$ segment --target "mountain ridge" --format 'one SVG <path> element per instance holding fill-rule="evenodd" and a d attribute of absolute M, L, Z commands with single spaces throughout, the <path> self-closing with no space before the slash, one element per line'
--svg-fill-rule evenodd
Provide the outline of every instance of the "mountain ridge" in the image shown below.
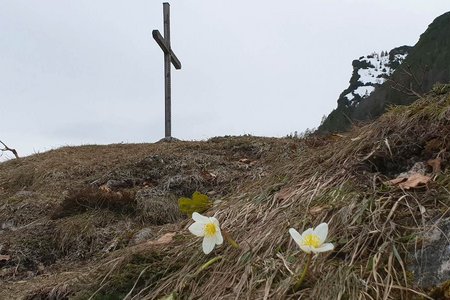
<path fill-rule="evenodd" d="M 331 112 L 318 128 L 318 133 L 337 132 L 346 131 L 356 122 L 373 120 L 383 114 L 390 105 L 405 105 L 410 104 L 419 98 L 419 96 L 431 90 L 435 83 L 448 83 L 450 79 L 450 11 L 435 19 L 421 35 L 418 42 L 412 47 L 404 46 L 392 49 L 389 54 L 390 59 L 398 55 L 408 54 L 402 60 L 394 63 L 392 73 L 385 77 L 385 81 L 380 84 L 375 85 L 370 94 L 365 97 L 361 97 L 350 103 L 344 97 L 355 85 L 355 67 L 363 67 L 361 59 L 353 61 L 354 71 L 350 80 L 350 86 L 339 96 L 337 108 Z"/>

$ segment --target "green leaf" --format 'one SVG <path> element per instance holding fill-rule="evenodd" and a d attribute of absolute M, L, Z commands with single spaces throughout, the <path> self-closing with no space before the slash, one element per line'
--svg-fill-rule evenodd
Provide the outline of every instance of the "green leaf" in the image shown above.
<path fill-rule="evenodd" d="M 187 214 L 190 218 L 194 212 L 202 213 L 208 209 L 212 206 L 212 202 L 207 195 L 201 193 L 197 191 L 193 193 L 192 198 L 184 198 L 186 197 L 179 198 L 178 202 L 179 208 L 181 212 Z"/>
<path fill-rule="evenodd" d="M 208 196 L 197 191 L 193 193 L 192 197 L 192 201 L 202 203 L 209 203 L 210 201 Z"/>
<path fill-rule="evenodd" d="M 194 276 L 196 276 L 203 271 L 207 269 L 212 265 L 217 262 L 218 262 L 223 259 L 223 256 L 218 256 L 216 257 L 215 257 L 204 264 L 194 273 Z"/>
<path fill-rule="evenodd" d="M 177 294 L 178 293 L 174 292 L 161 298 L 158 300 L 174 300 L 178 299 Z"/>

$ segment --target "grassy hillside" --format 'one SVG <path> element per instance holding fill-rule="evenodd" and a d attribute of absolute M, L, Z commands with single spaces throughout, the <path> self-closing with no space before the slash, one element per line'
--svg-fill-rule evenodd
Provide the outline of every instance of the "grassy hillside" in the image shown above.
<path fill-rule="evenodd" d="M 303 139 L 276 139 L 249 137 L 214 138 L 206 142 L 183 142 L 130 145 L 68 147 L 0 164 L 0 259 L 0 299 L 90 299 L 278 299 L 443 299 L 448 290 L 447 273 L 436 273 L 432 280 L 423 280 L 418 253 L 427 248 L 427 238 L 440 223 L 450 218 L 450 173 L 448 166 L 450 155 L 450 94 L 443 88 L 410 106 L 394 108 L 374 123 L 356 129 L 344 136 L 310 137 Z M 201 250 L 201 241 L 186 230 L 192 221 L 178 210 L 176 202 L 179 197 L 188 197 L 195 191 L 206 193 L 213 201 L 213 205 L 205 214 L 216 217 L 223 227 L 240 245 L 239 250 L 224 243 L 207 256 Z M 329 240 L 336 246 L 333 251 L 314 256 L 305 281 L 298 291 L 291 290 L 307 259 L 287 233 L 291 226 L 301 231 L 322 222 L 329 222 Z M 423 163 L 423 173 L 430 181 L 425 184 L 400 185 L 387 183 L 401 173 L 410 171 L 419 163 Z M 200 272 L 200 267 L 215 257 L 221 258 Z"/>

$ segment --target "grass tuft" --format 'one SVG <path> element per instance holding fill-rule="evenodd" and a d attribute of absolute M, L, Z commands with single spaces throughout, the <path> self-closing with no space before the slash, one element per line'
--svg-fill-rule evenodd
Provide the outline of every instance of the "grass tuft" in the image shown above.
<path fill-rule="evenodd" d="M 63 200 L 59 207 L 54 212 L 52 216 L 53 219 L 61 218 L 85 212 L 90 210 L 105 209 L 121 214 L 134 214 L 136 211 L 136 202 L 134 193 L 130 192 L 118 192 L 106 191 L 99 189 L 91 187 L 70 191 L 69 193 Z"/>

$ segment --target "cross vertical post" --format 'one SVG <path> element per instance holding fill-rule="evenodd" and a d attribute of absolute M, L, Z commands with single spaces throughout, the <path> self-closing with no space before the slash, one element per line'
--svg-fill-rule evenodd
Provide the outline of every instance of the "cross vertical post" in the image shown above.
<path fill-rule="evenodd" d="M 164 52 L 164 61 L 165 103 L 165 139 L 171 139 L 171 64 L 173 64 L 176 69 L 181 69 L 181 64 L 171 48 L 170 37 L 170 4 L 166 2 L 163 5 L 164 31 L 164 36 L 163 38 L 158 30 L 153 30 L 152 35 L 155 40 Z"/>
<path fill-rule="evenodd" d="M 165 82 L 165 137 L 170 139 L 171 135 L 171 63 L 170 52 L 164 54 L 164 60 Z M 166 46 L 170 49 L 170 7 L 169 3 L 163 3 L 164 30 L 164 38 L 166 42 Z"/>

